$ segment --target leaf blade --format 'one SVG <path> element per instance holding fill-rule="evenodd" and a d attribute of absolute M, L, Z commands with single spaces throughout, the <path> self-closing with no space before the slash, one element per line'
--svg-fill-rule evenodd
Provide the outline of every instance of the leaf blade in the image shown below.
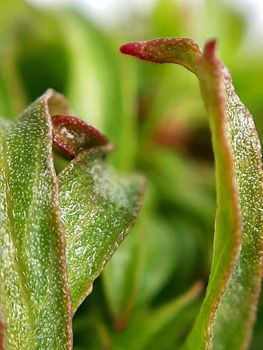
<path fill-rule="evenodd" d="M 188 339 L 186 347 L 202 349 L 213 348 L 227 348 L 236 349 L 245 348 L 248 344 L 255 315 L 255 308 L 259 294 L 262 275 L 262 210 L 263 206 L 262 185 L 262 165 L 260 147 L 252 117 L 236 95 L 233 88 L 230 76 L 226 69 L 215 55 L 215 48 L 216 44 L 213 40 L 207 43 L 203 54 L 198 49 L 193 51 L 193 45 L 185 49 L 191 51 L 187 54 L 179 51 L 183 49 L 179 44 L 181 40 L 189 42 L 190 39 L 164 38 L 146 42 L 132 43 L 124 45 L 120 51 L 151 61 L 160 63 L 171 62 L 181 64 L 196 74 L 199 80 L 204 100 L 208 111 L 216 165 L 217 209 L 213 259 L 211 273 L 205 299 L 194 327 Z M 230 305 L 234 303 L 236 307 L 233 313 Z M 215 329 L 215 341 L 211 340 Z M 191 54 L 197 56 L 193 60 Z"/>
<path fill-rule="evenodd" d="M 5 341 L 7 349 L 19 348 L 26 349 L 35 347 L 55 349 L 70 349 L 72 345 L 71 332 L 71 313 L 69 296 L 67 290 L 65 263 L 63 257 L 64 252 L 62 227 L 60 221 L 58 210 L 58 195 L 52 155 L 52 128 L 50 116 L 48 110 L 48 101 L 52 96 L 51 90 L 31 105 L 17 122 L 6 130 L 5 135 L 1 134 L 1 164 L 0 169 L 1 185 L 1 247 L 2 253 L 0 259 L 1 268 L 0 277 L 0 292 L 3 311 L 3 317 L 6 324 L 6 336 Z M 49 324 L 53 324 L 52 330 Z"/>
<path fill-rule="evenodd" d="M 234 179 L 239 201 L 239 207 L 241 219 L 241 250 L 235 263 L 234 270 L 217 313 L 214 331 L 213 345 L 216 350 L 223 346 L 235 349 L 244 349 L 248 346 L 252 331 L 253 324 L 255 319 L 255 311 L 261 287 L 262 273 L 262 219 L 263 197 L 262 187 L 263 183 L 262 172 L 261 147 L 256 131 L 252 116 L 248 110 L 242 103 L 235 92 L 230 75 L 226 68 L 222 66 L 218 68 L 218 64 L 215 54 L 215 48 L 211 42 L 208 42 L 205 48 L 204 56 L 207 62 L 211 64 L 214 70 L 219 69 L 220 71 L 221 86 L 215 86 L 218 96 L 224 91 L 225 98 L 224 115 L 227 134 L 232 152 L 234 172 Z M 232 335 L 237 333 L 237 337 Z M 227 320 L 225 315 L 227 312 Z"/>
<path fill-rule="evenodd" d="M 116 176 L 103 160 L 109 147 L 102 148 L 96 147 L 81 152 L 59 176 L 60 200 L 61 215 L 65 230 L 67 250 L 66 254 L 69 282 L 73 311 L 75 311 L 86 296 L 91 292 L 93 283 L 119 244 L 123 240 L 138 214 L 144 183 L 141 177 L 132 177 Z M 73 217 L 77 211 L 78 216 Z"/>

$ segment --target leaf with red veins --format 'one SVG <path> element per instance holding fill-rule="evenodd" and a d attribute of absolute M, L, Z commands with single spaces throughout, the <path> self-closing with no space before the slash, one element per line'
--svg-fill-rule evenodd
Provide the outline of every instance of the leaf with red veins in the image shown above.
<path fill-rule="evenodd" d="M 252 116 L 236 95 L 229 72 L 216 55 L 216 40 L 211 40 L 205 46 L 203 54 L 198 45 L 191 39 L 165 38 L 145 42 L 129 43 L 121 47 L 121 52 L 135 56 L 142 59 L 158 63 L 176 63 L 182 65 L 197 75 L 209 118 L 215 161 L 217 198 L 217 207 L 212 265 L 205 298 L 193 328 L 185 345 L 185 349 L 247 349 L 255 318 L 256 308 L 260 291 L 262 278 L 262 264 L 263 246 L 262 242 L 263 206 L 263 182 L 261 152 L 260 144 Z"/>
<path fill-rule="evenodd" d="M 102 146 L 108 144 L 108 138 L 101 133 L 96 129 L 86 123 L 82 120 L 73 116 L 61 115 L 56 115 L 52 117 L 53 129 L 53 143 L 61 149 L 68 157 L 73 158 L 82 150 L 92 148 L 96 146 Z"/>

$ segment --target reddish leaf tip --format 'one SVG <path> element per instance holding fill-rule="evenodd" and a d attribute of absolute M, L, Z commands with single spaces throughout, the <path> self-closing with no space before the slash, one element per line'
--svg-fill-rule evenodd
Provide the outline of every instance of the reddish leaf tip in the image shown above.
<path fill-rule="evenodd" d="M 96 129 L 80 119 L 72 116 L 58 115 L 52 116 L 53 130 L 53 140 L 54 144 L 60 148 L 65 154 L 71 158 L 74 158 L 81 149 L 87 148 L 91 148 L 95 146 L 100 146 L 108 144 L 109 141 L 107 137 L 101 133 Z"/>
<path fill-rule="evenodd" d="M 205 56 L 210 59 L 214 58 L 216 53 L 217 44 L 217 40 L 216 39 L 212 39 L 210 40 L 205 44 L 204 51 L 204 56 Z"/>
<path fill-rule="evenodd" d="M 142 45 L 140 42 L 128 42 L 130 43 L 123 44 L 120 48 L 120 52 L 124 54 L 135 56 L 139 57 L 138 56 L 138 55 L 140 52 Z"/>

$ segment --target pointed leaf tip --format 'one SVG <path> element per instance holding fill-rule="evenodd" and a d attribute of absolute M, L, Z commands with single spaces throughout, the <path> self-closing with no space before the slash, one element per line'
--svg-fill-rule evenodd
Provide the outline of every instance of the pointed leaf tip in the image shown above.
<path fill-rule="evenodd" d="M 204 49 L 204 56 L 208 58 L 209 59 L 211 59 L 215 58 L 216 54 L 217 46 L 217 41 L 216 39 L 212 39 L 207 42 L 206 43 Z"/>

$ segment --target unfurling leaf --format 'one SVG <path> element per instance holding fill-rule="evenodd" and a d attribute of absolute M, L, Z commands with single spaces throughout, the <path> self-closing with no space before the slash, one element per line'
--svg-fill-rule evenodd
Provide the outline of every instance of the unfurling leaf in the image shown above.
<path fill-rule="evenodd" d="M 70 157 L 75 157 L 80 151 L 84 149 L 107 144 L 108 140 L 106 137 L 93 127 L 89 125 L 80 119 L 72 116 L 56 115 L 52 117 L 53 131 L 53 142 Z"/>
<path fill-rule="evenodd" d="M 216 56 L 216 45 L 215 41 L 208 42 L 203 53 L 197 44 L 191 39 L 164 38 L 143 42 L 129 43 L 122 46 L 120 50 L 124 53 L 136 56 L 142 59 L 158 63 L 176 63 L 184 66 L 191 71 L 195 73 L 199 80 L 202 93 L 208 113 L 214 151 L 216 171 L 217 205 L 213 259 L 210 277 L 205 298 L 198 317 L 186 343 L 186 349 L 244 349 L 248 346 L 255 317 L 255 312 L 261 284 L 262 272 L 262 209 L 263 211 L 261 149 L 252 116 L 236 95 L 229 73 L 222 63 Z"/>
<path fill-rule="evenodd" d="M 13 123 L 0 120 L 0 271 L 0 349 L 43 349 L 56 350 L 72 348 L 72 330 L 71 326 L 73 313 L 91 288 L 93 280 L 97 277 L 125 235 L 138 214 L 143 188 L 143 181 L 141 177 L 116 175 L 107 166 L 104 159 L 105 151 L 112 149 L 111 145 L 101 146 L 108 142 L 106 137 L 85 123 L 74 117 L 65 117 L 69 111 L 67 103 L 63 96 L 50 90 L 26 110 L 20 119 Z M 76 157 L 57 178 L 55 171 L 52 148 L 53 139 L 69 154 Z"/>

